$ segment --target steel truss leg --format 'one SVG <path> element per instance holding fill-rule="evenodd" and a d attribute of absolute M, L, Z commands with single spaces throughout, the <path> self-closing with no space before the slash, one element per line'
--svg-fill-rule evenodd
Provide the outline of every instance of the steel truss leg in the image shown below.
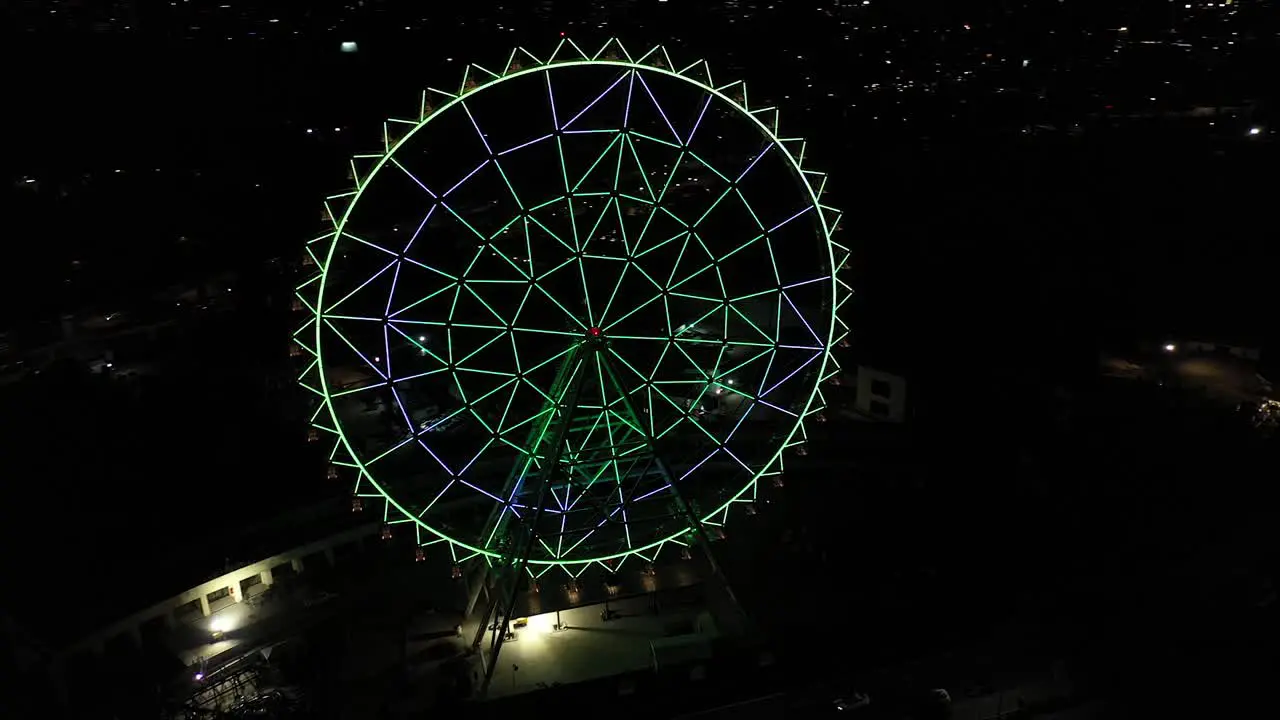
<path fill-rule="evenodd" d="M 482 698 L 486 695 L 497 665 L 497 660 L 513 619 L 519 588 L 537 538 L 537 528 L 543 512 L 547 492 L 561 471 L 559 464 L 578 404 L 586 373 L 584 369 L 592 355 L 597 358 L 650 452 L 654 463 L 670 489 L 678 511 L 690 529 L 711 570 L 713 582 L 726 593 L 737 621 L 744 622 L 745 616 L 720 565 L 716 559 L 704 527 L 677 487 L 676 479 L 656 447 L 656 440 L 646 430 L 625 388 L 620 381 L 605 342 L 587 342 L 580 347 L 587 353 L 576 353 L 568 384 L 562 393 L 557 419 L 560 423 L 545 461 L 532 517 L 519 523 L 521 530 L 504 563 L 482 574 L 482 581 L 491 574 L 495 579 L 493 589 L 472 644 L 472 650 L 478 649 L 486 631 L 491 633 L 489 655 L 484 660 L 484 674 L 478 694 Z M 543 445 L 536 443 L 534 452 Z"/>
<path fill-rule="evenodd" d="M 714 580 L 725 592 L 738 622 L 744 622 L 746 617 L 720 565 L 716 559 L 701 519 L 697 517 L 679 489 L 675 477 L 656 446 L 656 439 L 650 435 L 636 410 L 626 389 L 622 384 L 611 361 L 608 350 L 602 350 L 601 355 L 602 365 L 620 397 L 626 410 L 636 425 L 636 430 L 642 435 L 652 454 L 653 459 L 669 488 L 678 510 L 684 517 L 694 536 L 695 541 L 707 560 Z"/>
<path fill-rule="evenodd" d="M 482 698 L 487 694 L 502 646 L 509 631 L 522 578 L 537 539 L 537 528 L 543 512 L 547 492 L 560 472 L 559 464 L 573 416 L 577 409 L 584 379 L 587 373 L 583 371 L 586 363 L 579 353 L 567 386 L 561 396 L 558 419 L 560 424 L 556 431 L 550 453 L 545 459 L 532 518 L 520 524 L 521 531 L 518 543 L 513 546 L 512 561 L 498 569 L 496 586 L 487 612 L 477 632 L 475 645 L 478 645 L 491 617 L 495 618 L 485 672 L 479 693 Z M 503 582 L 507 583 L 504 594 Z"/>

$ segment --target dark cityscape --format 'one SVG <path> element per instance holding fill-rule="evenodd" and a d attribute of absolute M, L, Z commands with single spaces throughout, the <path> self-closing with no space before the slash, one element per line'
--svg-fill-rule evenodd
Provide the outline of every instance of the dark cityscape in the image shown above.
<path fill-rule="evenodd" d="M 1280 335 L 1271 255 L 1280 173 L 1280 0 L 475 0 L 461 4 L 390 0 L 12 0 L 0 6 L 8 126 L 0 180 L 6 247 L 0 270 L 0 453 L 6 468 L 0 608 L 0 718 L 86 719 L 497 717 L 542 711 L 670 718 L 834 716 L 971 720 L 1266 716 L 1280 669 L 1280 512 L 1267 487 L 1280 458 Z"/>

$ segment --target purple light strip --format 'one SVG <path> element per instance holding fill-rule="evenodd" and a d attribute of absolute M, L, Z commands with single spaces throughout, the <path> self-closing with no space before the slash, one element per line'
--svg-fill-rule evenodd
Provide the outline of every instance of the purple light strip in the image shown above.
<path fill-rule="evenodd" d="M 724 439 L 723 444 L 726 445 L 731 441 L 734 435 L 754 408 L 755 404 L 749 404 L 744 412 L 740 415 L 738 420 L 734 427 Z"/>
<path fill-rule="evenodd" d="M 782 290 L 788 290 L 793 288 L 828 280 L 832 277 L 828 275 L 820 277 L 810 280 L 795 283 L 783 286 Z"/>
<path fill-rule="evenodd" d="M 434 211 L 438 206 L 433 204 L 430 208 L 406 245 L 402 254 L 407 254 L 410 249 L 428 223 Z"/>
<path fill-rule="evenodd" d="M 820 351 L 824 349 L 819 346 L 784 345 L 778 345 L 777 347 L 784 349 L 806 350 L 811 351 Z"/>
<path fill-rule="evenodd" d="M 558 120 L 558 116 L 556 108 L 556 104 L 551 84 L 550 73 L 543 73 L 546 80 L 549 101 L 553 122 L 553 127 L 556 132 L 560 131 L 561 127 Z"/>
<path fill-rule="evenodd" d="M 444 371 L 444 367 L 440 369 L 426 372 L 400 378 L 389 379 L 388 383 L 395 383 L 404 382 L 436 374 Z"/>
<path fill-rule="evenodd" d="M 476 491 L 481 493 L 494 500 L 500 503 L 503 501 L 500 498 L 485 490 L 458 477 L 458 482 L 459 482 Z"/>
<path fill-rule="evenodd" d="M 379 251 L 398 258 L 399 257 L 399 253 L 371 242 L 347 233 L 343 233 L 348 237 L 355 240 L 360 243 Z"/>
<path fill-rule="evenodd" d="M 647 94 L 662 117 L 674 137 L 679 140 L 680 136 L 670 121 L 667 115 L 652 92 L 647 83 L 642 76 L 637 74 L 637 78 L 639 79 Z"/>
<path fill-rule="evenodd" d="M 665 490 L 670 489 L 671 485 L 665 482 L 662 486 L 632 499 L 631 502 L 633 505 L 638 502 L 642 501 Z"/>
<path fill-rule="evenodd" d="M 744 462 L 733 453 L 728 447 L 722 446 L 721 449 L 741 465 L 745 469 L 749 472 L 751 472 L 751 468 Z"/>
<path fill-rule="evenodd" d="M 734 184 L 742 182 L 742 178 L 746 178 L 746 173 L 750 173 L 752 168 L 754 168 L 756 163 L 759 163 L 760 158 L 764 158 L 764 154 L 770 150 L 773 150 L 773 144 L 772 142 L 764 146 L 764 150 L 760 150 L 759 155 L 756 155 L 754 160 L 751 160 L 751 164 L 746 167 L 733 183 Z"/>
<path fill-rule="evenodd" d="M 393 158 L 392 162 L 422 189 L 430 195 L 434 199 L 438 199 L 438 196 L 429 188 L 414 174 Z"/>
<path fill-rule="evenodd" d="M 446 463 L 434 453 L 434 452 L 420 437 L 416 437 L 418 444 L 425 449 L 428 453 L 449 475 L 454 476 L 456 475 Z"/>
<path fill-rule="evenodd" d="M 534 464 L 531 456 L 526 462 L 519 478 L 512 488 L 512 492 L 503 505 L 509 509 L 514 502 L 514 498 L 518 494 L 529 471 L 530 467 Z"/>
<path fill-rule="evenodd" d="M 814 338 L 816 342 L 820 345 L 822 344 L 822 340 L 795 305 L 791 300 L 786 292 L 781 292 L 781 294 L 796 315 L 802 322 Z"/>
<path fill-rule="evenodd" d="M 682 481 L 694 472 L 713 457 L 717 453 L 721 450 L 717 447 L 701 461 L 683 474 L 677 481 Z"/>
<path fill-rule="evenodd" d="M 759 403 L 790 416 L 794 417 L 798 417 L 797 413 L 795 413 L 763 400 L 758 400 Z"/>
<path fill-rule="evenodd" d="M 634 88 L 634 83 L 636 72 L 633 70 L 628 73 L 629 79 L 626 103 L 624 111 L 623 127 L 629 127 L 629 116 Z"/>
<path fill-rule="evenodd" d="M 823 354 L 821 353 L 816 353 L 798 367 L 791 372 L 776 384 L 760 395 L 761 401 L 763 402 L 762 398 L 772 392 L 785 383 Z"/>
<path fill-rule="evenodd" d="M 354 296 L 393 266 L 398 264 L 398 261 L 393 261 L 381 269 L 344 297 L 332 306 L 330 306 L 330 310 L 343 302 L 347 299 Z"/>
<path fill-rule="evenodd" d="M 553 498 L 559 506 L 561 511 L 565 511 L 567 509 L 563 501 L 560 500 L 559 496 L 555 491 L 554 487 L 550 487 L 549 490 L 553 496 Z"/>
<path fill-rule="evenodd" d="M 408 412 L 405 408 L 404 403 L 398 392 L 394 387 L 394 381 L 392 381 L 392 393 L 397 406 L 405 420 L 407 427 L 409 427 L 412 433 L 413 428 L 413 422 Z"/>
<path fill-rule="evenodd" d="M 568 128 L 571 125 L 614 89 L 629 74 L 623 74 L 618 77 L 610 86 L 591 102 L 563 125 L 560 129 Z"/>
<path fill-rule="evenodd" d="M 402 263 L 396 262 L 396 267 L 384 312 L 384 315 L 390 317 L 390 308 L 394 297 L 399 274 Z"/>
<path fill-rule="evenodd" d="M 382 326 L 384 338 L 384 354 L 383 356 L 386 367 L 387 378 L 389 379 L 392 374 L 389 341 L 389 323 L 384 322 Z"/>
<path fill-rule="evenodd" d="M 490 160 L 486 159 L 457 183 L 442 195 L 441 197 L 446 197 L 463 184 L 488 164 Z"/>
<path fill-rule="evenodd" d="M 491 156 L 495 155 L 488 143 L 484 133 L 479 127 L 477 122 L 469 109 L 464 103 L 461 104 L 471 123 L 476 131 L 478 136 L 485 148 L 487 153 Z"/>
<path fill-rule="evenodd" d="M 553 137 L 553 134 L 548 134 L 543 136 L 508 149 L 497 154 L 498 156 L 502 156 L 531 145 L 544 141 Z"/>
<path fill-rule="evenodd" d="M 769 230 L 768 232 L 771 233 L 813 209 L 813 206 L 808 206 L 786 220 L 783 221 Z"/>
<path fill-rule="evenodd" d="M 690 145 L 694 136 L 695 135 L 712 100 L 712 95 L 707 95 L 702 108 L 688 136 L 687 140 L 685 140 L 685 145 Z"/>

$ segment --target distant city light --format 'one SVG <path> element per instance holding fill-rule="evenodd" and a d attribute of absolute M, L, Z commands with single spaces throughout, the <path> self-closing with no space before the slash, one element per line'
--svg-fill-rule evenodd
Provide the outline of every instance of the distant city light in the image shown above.
<path fill-rule="evenodd" d="M 1253 136 L 1257 136 L 1261 135 L 1262 131 L 1262 127 L 1258 127 L 1254 126 L 1256 127 L 1251 127 L 1248 131 L 1248 135 Z"/>
<path fill-rule="evenodd" d="M 355 53 L 358 49 L 357 43 L 353 41 L 343 41 L 340 46 L 341 52 L 348 53 Z"/>
<path fill-rule="evenodd" d="M 1167 344 L 1164 346 L 1164 350 L 1169 353 L 1176 352 L 1176 345 L 1172 344 Z"/>

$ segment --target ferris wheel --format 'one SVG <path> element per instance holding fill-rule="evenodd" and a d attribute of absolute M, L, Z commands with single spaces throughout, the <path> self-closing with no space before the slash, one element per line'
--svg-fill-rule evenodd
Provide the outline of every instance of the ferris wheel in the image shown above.
<path fill-rule="evenodd" d="M 457 566 L 473 559 L 535 577 L 560 567 L 574 577 L 595 563 L 616 571 L 631 557 L 652 561 L 706 536 L 720 537 L 735 508 L 752 513 L 759 485 L 781 475 L 786 454 L 803 451 L 807 422 L 822 419 L 822 385 L 839 371 L 830 351 L 848 332 L 838 312 L 851 293 L 840 275 L 850 251 L 832 238 L 841 213 L 823 203 L 825 175 L 808 168 L 805 141 L 779 134 L 777 108 L 750 102 L 743 82 L 716 83 L 705 61 L 677 65 L 661 46 L 635 56 L 614 39 L 592 54 L 566 38 L 544 59 L 518 48 L 497 69 L 468 65 L 458 88 L 425 90 L 411 118 L 386 121 L 380 151 L 351 159 L 352 189 L 325 201 L 326 232 L 307 244 L 304 263 L 316 271 L 297 290 L 306 322 L 294 337 L 307 364 L 300 383 L 318 397 L 311 439 L 332 438 L 329 475 L 351 481 L 353 509 L 382 513 L 386 533 L 412 529 L 420 558 L 433 544 L 447 548 Z"/>

